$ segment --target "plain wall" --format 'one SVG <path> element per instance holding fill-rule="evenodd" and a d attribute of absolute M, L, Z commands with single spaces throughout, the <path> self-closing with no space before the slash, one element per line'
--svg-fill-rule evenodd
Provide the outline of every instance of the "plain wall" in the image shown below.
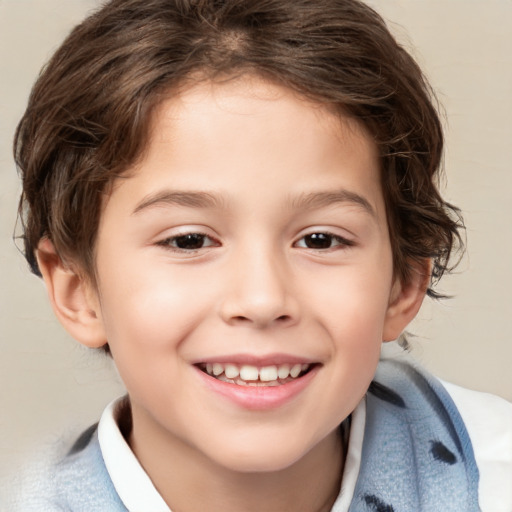
<path fill-rule="evenodd" d="M 510 125 L 512 118 L 512 2 L 504 0 L 384 0 L 371 2 L 391 22 L 391 28 L 406 47 L 412 50 L 429 77 L 447 113 L 446 197 L 463 209 L 467 226 L 468 255 L 459 267 L 459 273 L 446 279 L 441 289 L 456 296 L 437 305 L 428 300 L 410 330 L 418 336 L 413 339 L 413 354 L 435 373 L 446 380 L 471 388 L 494 393 L 512 400 L 512 345 L 510 338 L 512 315 L 512 200 L 512 149 Z M 0 357 L 0 478 L 15 474 L 19 464 L 45 440 L 56 440 L 97 420 L 105 404 L 124 390 L 109 360 L 82 348 L 65 334 L 51 312 L 42 282 L 30 274 L 12 239 L 20 187 L 11 154 L 12 136 L 25 107 L 30 88 L 40 68 L 73 25 L 99 3 L 95 0 L 0 0 Z"/>

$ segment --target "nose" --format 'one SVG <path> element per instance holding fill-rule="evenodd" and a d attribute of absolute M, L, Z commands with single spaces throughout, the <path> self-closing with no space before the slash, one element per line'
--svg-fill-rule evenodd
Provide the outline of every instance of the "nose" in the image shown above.
<path fill-rule="evenodd" d="M 288 327 L 298 322 L 299 310 L 298 298 L 294 292 L 294 284 L 289 267 L 284 256 L 275 255 L 275 251 L 253 249 L 236 255 L 229 265 L 227 276 L 230 285 L 225 287 L 226 292 L 220 306 L 220 313 L 223 320 L 230 325 L 246 325 L 261 329 L 274 326 Z"/>

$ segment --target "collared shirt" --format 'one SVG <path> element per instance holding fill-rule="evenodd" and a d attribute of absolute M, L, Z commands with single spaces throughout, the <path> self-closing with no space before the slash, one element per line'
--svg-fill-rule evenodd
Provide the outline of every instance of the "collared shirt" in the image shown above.
<path fill-rule="evenodd" d="M 492 395 L 471 391 L 443 382 L 461 414 L 472 442 L 475 457 L 480 473 L 479 492 L 482 512 L 511 512 L 512 505 L 512 404 Z M 131 512 L 171 512 L 135 456 L 122 434 L 118 425 L 120 400 L 116 400 L 107 406 L 101 418 L 98 429 L 99 441 L 104 461 L 115 488 L 126 508 Z M 331 512 L 347 512 L 351 503 L 360 466 L 366 414 L 364 398 L 352 414 L 348 447 L 340 493 Z"/>
<path fill-rule="evenodd" d="M 123 503 L 130 512 L 171 512 L 137 459 L 120 431 L 118 423 L 122 398 L 110 403 L 103 412 L 98 428 L 98 437 L 104 461 L 115 488 Z M 332 512 L 345 512 L 350 505 L 354 491 L 360 464 L 365 418 L 365 403 L 363 399 L 352 414 L 348 450 L 345 463 L 341 489 Z"/>

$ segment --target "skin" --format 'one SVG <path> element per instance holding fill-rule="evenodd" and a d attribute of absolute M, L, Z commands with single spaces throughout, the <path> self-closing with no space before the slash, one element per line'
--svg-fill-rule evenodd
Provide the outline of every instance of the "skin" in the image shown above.
<path fill-rule="evenodd" d="M 336 428 L 363 398 L 377 366 L 382 341 L 395 339 L 415 315 L 425 294 L 426 278 L 414 278 L 403 284 L 394 278 L 377 149 L 369 136 L 355 120 L 343 119 L 281 87 L 248 77 L 218 84 L 202 83 L 163 103 L 155 115 L 149 146 L 142 160 L 115 184 L 102 213 L 96 247 L 97 288 L 60 261 L 49 240 L 41 241 L 38 258 L 56 314 L 75 338 L 92 348 L 108 343 L 130 396 L 134 427 L 128 442 L 172 511 L 225 510 L 328 511 L 338 494 L 345 453 Z M 208 387 L 197 363 L 230 360 L 244 362 L 249 358 L 286 361 L 299 359 L 314 364 L 315 372 L 303 389 L 275 408 L 247 408 Z M 203 234 L 193 249 L 183 247 L 183 234 Z M 310 235 L 324 233 L 320 246 Z"/>

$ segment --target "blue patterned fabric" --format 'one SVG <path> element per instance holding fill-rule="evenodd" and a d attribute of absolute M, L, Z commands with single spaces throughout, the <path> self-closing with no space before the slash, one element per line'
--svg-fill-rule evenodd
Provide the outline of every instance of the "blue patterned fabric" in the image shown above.
<path fill-rule="evenodd" d="M 68 455 L 64 459 L 49 470 L 47 474 L 41 476 L 41 480 L 34 485 L 30 496 L 23 496 L 22 503 L 17 503 L 16 511 L 23 512 L 128 512 L 127 508 L 123 505 L 113 485 L 103 460 L 97 435 L 96 424 L 81 435 Z"/>
<path fill-rule="evenodd" d="M 394 360 L 380 361 L 375 378 L 367 394 L 367 412 L 360 471 L 349 512 L 476 512 L 480 510 L 478 502 L 478 486 L 479 474 L 468 433 L 454 403 L 439 381 L 407 363 Z"/>
<path fill-rule="evenodd" d="M 57 466 L 55 474 L 56 480 L 54 484 L 57 491 L 55 498 L 56 503 L 64 510 L 72 512 L 90 512 L 94 511 L 129 512 L 121 501 L 113 485 L 103 460 L 97 435 L 97 429 L 93 428 L 80 438 L 66 458 Z"/>

